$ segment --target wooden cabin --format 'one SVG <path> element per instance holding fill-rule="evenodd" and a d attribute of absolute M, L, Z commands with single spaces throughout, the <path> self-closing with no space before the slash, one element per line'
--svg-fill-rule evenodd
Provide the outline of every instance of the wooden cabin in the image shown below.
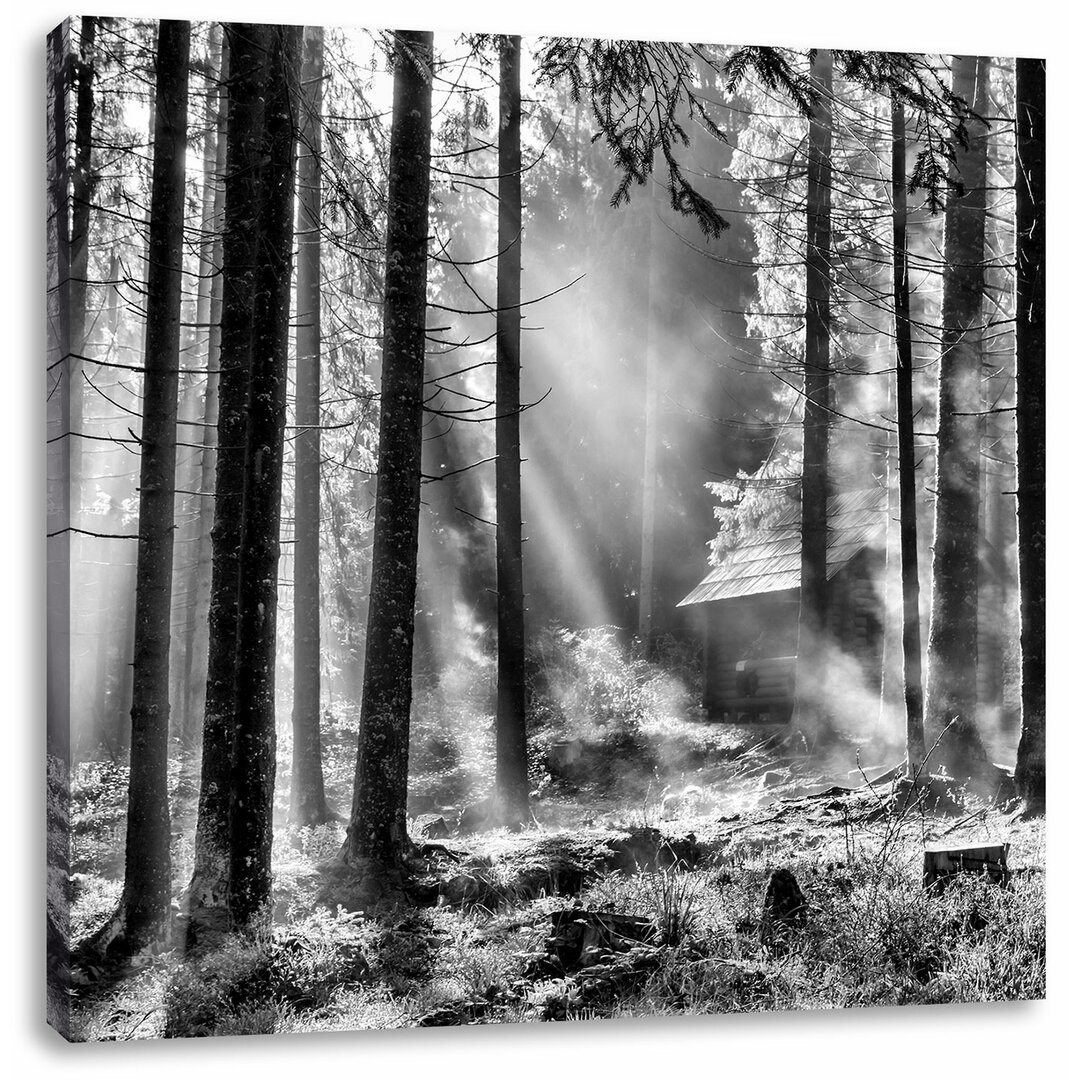
<path fill-rule="evenodd" d="M 756 722 L 789 723 L 794 705 L 798 626 L 800 567 L 800 513 L 797 503 L 734 549 L 677 606 L 700 606 L 705 635 L 703 704 L 710 720 L 738 723 Z M 882 580 L 887 522 L 883 490 L 850 492 L 828 499 L 827 575 L 829 583 L 829 631 L 833 642 L 865 668 L 868 678 L 880 678 L 884 619 L 883 606 L 875 581 Z"/>

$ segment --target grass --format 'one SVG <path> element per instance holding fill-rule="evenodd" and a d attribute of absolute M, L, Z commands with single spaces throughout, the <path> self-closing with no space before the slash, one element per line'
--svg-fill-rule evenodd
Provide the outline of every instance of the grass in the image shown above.
<path fill-rule="evenodd" d="M 336 853 L 344 835 L 340 824 L 297 830 L 284 824 L 289 743 L 282 739 L 274 851 L 275 927 L 263 941 L 231 939 L 213 952 L 185 960 L 175 951 L 150 956 L 119 983 L 83 992 L 74 1007 L 78 1037 L 105 1040 L 586 1019 L 606 1017 L 923 1004 L 1040 998 L 1045 990 L 1044 824 L 971 802 L 964 822 L 898 809 L 841 766 L 754 747 L 766 732 L 685 722 L 688 681 L 678 678 L 678 657 L 663 670 L 634 655 L 605 630 L 576 634 L 552 628 L 529 659 L 535 824 L 520 834 L 503 830 L 450 840 L 462 860 L 434 859 L 428 872 L 435 905 L 374 918 L 318 906 L 319 867 Z M 483 780 L 492 774 L 487 669 L 435 681 L 418 695 L 413 730 L 411 789 L 431 796 L 442 812 L 488 793 Z M 71 798 L 74 872 L 67 886 L 76 934 L 89 930 L 110 911 L 119 894 L 126 776 L 118 766 L 88 763 L 76 769 Z M 563 970 L 551 961 L 552 913 L 574 906 L 650 919 L 654 929 L 647 941 L 599 946 L 583 970 Z M 968 874 L 936 892 L 922 889 L 922 846 L 947 834 L 955 841 L 1008 840 L 1012 878 L 1005 889 Z M 806 927 L 765 948 L 758 925 L 766 883 L 778 866 L 794 872 L 808 904 Z M 342 709 L 326 723 L 327 787 L 334 807 L 348 807 L 356 717 Z M 171 776 L 174 811 L 174 883 L 178 894 L 190 869 L 194 798 L 190 768 L 177 766 Z M 547 772 L 542 747 L 569 737 L 583 741 L 583 765 L 572 778 Z M 838 778 L 851 792 L 820 797 Z"/>
<path fill-rule="evenodd" d="M 234 939 L 213 953 L 183 964 L 177 954 L 160 954 L 104 998 L 87 997 L 76 1009 L 82 1038 L 102 1039 L 361 1029 L 437 1023 L 495 1023 L 629 1016 L 1039 999 L 1045 988 L 1045 904 L 1042 821 L 1015 821 L 992 809 L 966 829 L 973 843 L 990 833 L 1009 836 L 1013 877 L 1005 889 L 975 874 L 958 878 L 940 892 L 922 889 L 923 830 L 942 831 L 949 823 L 928 818 L 887 826 L 880 821 L 852 826 L 873 802 L 857 792 L 844 812 L 793 803 L 778 823 L 769 807 L 712 830 L 696 869 L 606 870 L 611 830 L 588 829 L 485 834 L 454 844 L 468 852 L 463 866 L 444 871 L 446 888 L 438 906 L 375 919 L 315 908 L 312 891 L 296 887 L 296 880 L 317 880 L 315 860 L 325 853 L 326 836 L 312 836 L 279 871 L 278 885 L 290 898 L 271 937 L 255 943 Z M 571 905 L 646 917 L 657 927 L 649 942 L 607 955 L 584 971 L 552 972 L 546 947 L 552 912 Z M 792 869 L 808 901 L 808 924 L 780 950 L 763 948 L 757 926 L 766 882 L 776 866 Z M 579 870 L 569 897 L 555 887 L 569 865 Z M 472 893 L 459 885 L 470 874 L 478 883 Z"/>

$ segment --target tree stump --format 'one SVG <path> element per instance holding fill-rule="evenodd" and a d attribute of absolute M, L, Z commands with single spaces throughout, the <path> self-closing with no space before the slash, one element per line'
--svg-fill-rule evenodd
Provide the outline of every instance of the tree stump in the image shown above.
<path fill-rule="evenodd" d="M 546 757 L 546 765 L 549 773 L 554 777 L 560 779 L 572 780 L 580 778 L 582 771 L 584 752 L 582 742 L 579 738 L 554 742 L 549 748 Z"/>
<path fill-rule="evenodd" d="M 451 831 L 444 817 L 434 815 L 418 817 L 417 822 L 419 835 L 428 840 L 437 840 L 449 838 Z"/>
<path fill-rule="evenodd" d="M 1007 855 L 1009 847 L 1008 843 L 956 846 L 944 843 L 927 846 L 924 850 L 924 886 L 941 888 L 947 880 L 963 872 L 985 873 L 991 881 L 1005 887 L 1008 881 Z"/>
<path fill-rule="evenodd" d="M 649 941 L 656 933 L 656 923 L 649 919 L 617 913 L 573 908 L 552 912 L 552 934 L 547 943 L 548 950 L 565 972 L 585 964 L 592 964 L 601 956 L 608 953 L 624 952 L 637 944 Z"/>
<path fill-rule="evenodd" d="M 785 946 L 790 935 L 806 927 L 807 911 L 805 898 L 793 873 L 787 867 L 773 871 L 765 892 L 760 923 L 760 938 L 763 945 L 774 950 Z"/>

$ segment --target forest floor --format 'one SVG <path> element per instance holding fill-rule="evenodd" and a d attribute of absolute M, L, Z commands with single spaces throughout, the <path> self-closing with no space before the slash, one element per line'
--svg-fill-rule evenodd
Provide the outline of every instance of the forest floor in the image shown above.
<path fill-rule="evenodd" d="M 275 929 L 262 941 L 231 940 L 221 949 L 184 962 L 179 950 L 159 951 L 108 987 L 86 987 L 75 1001 L 76 1036 L 90 1040 L 355 1029 L 1040 998 L 1045 986 L 1044 821 L 1023 819 L 1008 798 L 980 799 L 952 787 L 915 800 L 893 774 L 897 759 L 860 763 L 853 743 L 824 761 L 781 738 L 779 731 L 668 719 L 659 724 L 611 725 L 578 742 L 575 761 L 538 768 L 533 822 L 521 832 L 457 830 L 458 808 L 471 791 L 441 760 L 443 753 L 419 754 L 414 834 L 441 838 L 417 883 L 418 906 L 370 917 L 327 903 L 325 867 L 342 844 L 341 824 L 301 830 L 278 825 L 275 843 Z M 125 770 L 91 762 L 78 771 L 72 795 L 75 843 L 72 914 L 76 938 L 106 916 L 120 891 Z M 985 874 L 964 873 L 940 888 L 923 887 L 923 847 L 936 841 L 964 844 L 1008 843 L 1009 881 L 1003 886 Z M 189 767 L 174 771 L 174 859 L 178 895 L 190 867 L 194 783 Z M 793 873 L 805 905 L 790 918 L 763 918 L 763 897 L 775 870 Z"/>

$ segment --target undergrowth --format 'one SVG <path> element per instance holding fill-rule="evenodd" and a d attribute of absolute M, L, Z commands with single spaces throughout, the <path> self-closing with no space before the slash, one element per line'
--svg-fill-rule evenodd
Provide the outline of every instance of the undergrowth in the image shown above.
<path fill-rule="evenodd" d="M 312 831 L 288 845 L 276 883 L 291 899 L 278 907 L 280 924 L 263 940 L 230 939 L 215 951 L 184 961 L 175 953 L 158 956 L 105 1001 L 86 1000 L 78 1011 L 84 1038 L 174 1037 L 653 1015 L 1039 999 L 1045 986 L 1045 902 L 1041 822 L 1010 822 L 1014 874 L 1005 888 L 975 873 L 958 877 L 941 890 L 924 889 L 921 878 L 922 820 L 844 828 L 837 813 L 833 826 L 801 819 L 780 827 L 762 815 L 760 827 L 714 839 L 694 870 L 677 863 L 630 872 L 605 869 L 611 830 L 486 835 L 456 846 L 467 854 L 462 864 L 446 871 L 447 888 L 437 906 L 373 918 L 315 907 L 314 888 L 295 882 L 316 881 L 315 863 L 329 848 L 331 833 Z M 581 970 L 553 970 L 548 945 L 553 913 L 566 909 L 617 913 L 649 920 L 649 938 L 624 951 L 602 952 Z M 804 893 L 808 911 L 805 927 L 767 948 L 759 924 L 765 883 L 778 865 L 792 870 Z"/>
<path fill-rule="evenodd" d="M 257 941 L 233 938 L 197 957 L 161 951 L 105 991 L 84 993 L 74 1004 L 78 1036 L 104 1040 L 593 1018 L 1039 998 L 1045 986 L 1045 906 L 1043 826 L 979 808 L 955 838 L 1009 838 L 1012 878 L 1006 888 L 967 874 L 938 892 L 922 888 L 923 845 L 949 827 L 920 808 L 904 813 L 867 790 L 839 798 L 813 796 L 816 763 L 745 749 L 762 734 L 684 721 L 695 692 L 688 657 L 649 662 L 609 627 L 576 634 L 553 626 L 537 636 L 528 658 L 528 710 L 535 823 L 521 834 L 498 831 L 448 839 L 457 859 L 435 859 L 427 881 L 432 905 L 374 918 L 319 906 L 322 869 L 341 849 L 343 822 L 298 830 L 286 822 L 291 744 L 282 732 L 275 818 L 273 931 Z M 485 795 L 493 771 L 492 670 L 475 654 L 423 683 L 416 696 L 410 753 L 410 797 L 424 796 L 442 813 Z M 70 793 L 72 874 L 50 887 L 50 904 L 70 903 L 73 936 L 87 934 L 115 907 L 121 884 L 127 770 L 111 763 L 84 763 L 74 768 Z M 588 965 L 564 970 L 552 961 L 553 916 L 566 911 L 613 913 L 648 922 L 647 939 L 591 953 Z M 331 806 L 344 814 L 349 804 L 356 745 L 356 710 L 338 702 L 323 722 L 326 784 Z M 764 945 L 759 925 L 769 875 L 782 866 L 793 872 L 806 898 L 806 926 Z M 174 895 L 180 895 L 189 874 L 196 795 L 190 758 L 179 757 L 172 770 Z M 548 754 L 553 743 L 581 743 L 578 771 L 559 774 Z M 52 815 L 59 824 L 68 810 L 55 798 Z"/>

